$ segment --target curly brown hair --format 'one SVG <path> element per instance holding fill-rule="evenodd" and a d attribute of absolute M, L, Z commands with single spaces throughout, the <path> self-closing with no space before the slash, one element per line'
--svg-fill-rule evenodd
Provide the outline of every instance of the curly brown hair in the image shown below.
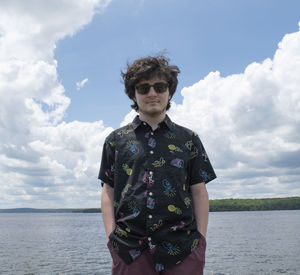
<path fill-rule="evenodd" d="M 169 59 L 162 55 L 152 57 L 152 56 L 137 59 L 131 65 L 127 64 L 127 72 L 121 72 L 122 77 L 124 81 L 125 88 L 125 92 L 128 96 L 128 97 L 134 101 L 134 104 L 130 106 L 138 112 L 138 107 L 137 103 L 133 100 L 135 96 L 135 87 L 140 81 L 144 80 L 148 80 L 154 77 L 164 78 L 167 82 L 169 86 L 169 91 L 171 98 L 174 94 L 176 90 L 178 82 L 177 76 L 180 72 L 179 68 L 173 65 L 169 65 Z M 170 100 L 167 105 L 166 110 L 170 109 Z"/>

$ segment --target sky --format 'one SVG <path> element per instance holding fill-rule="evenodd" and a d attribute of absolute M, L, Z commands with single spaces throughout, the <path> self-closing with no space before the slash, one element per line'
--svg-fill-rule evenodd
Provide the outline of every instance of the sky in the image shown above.
<path fill-rule="evenodd" d="M 169 0 L 53 0 L 46 1 L 29 0 L 1 0 L 0 5 L 0 208 L 30 207 L 41 208 L 67 208 L 100 207 L 101 185 L 97 179 L 104 139 L 111 131 L 131 121 L 136 114 L 130 107 L 131 103 L 124 92 L 121 74 L 134 59 L 164 52 L 172 63 L 180 67 L 179 83 L 168 114 L 174 122 L 190 128 L 199 134 L 218 177 L 207 185 L 210 199 L 235 198 L 255 198 L 300 196 L 300 26 L 300 1 L 258 0 L 187 0 L 183 1 Z"/>

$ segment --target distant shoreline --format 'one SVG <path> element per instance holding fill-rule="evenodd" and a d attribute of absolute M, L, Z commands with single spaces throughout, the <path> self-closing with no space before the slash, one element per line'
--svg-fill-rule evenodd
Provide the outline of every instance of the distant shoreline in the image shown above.
<path fill-rule="evenodd" d="M 251 199 L 224 199 L 210 200 L 210 212 L 237 211 L 255 211 L 278 210 L 300 210 L 300 197 L 286 197 L 284 198 L 273 198 Z M 0 209 L 0 213 L 101 213 L 101 208 L 67 208 L 51 209 L 23 208 L 13 208 L 9 209 Z"/>

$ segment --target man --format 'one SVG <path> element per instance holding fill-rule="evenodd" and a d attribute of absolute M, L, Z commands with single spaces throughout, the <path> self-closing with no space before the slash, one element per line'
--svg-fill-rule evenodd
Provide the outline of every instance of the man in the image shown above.
<path fill-rule="evenodd" d="M 176 89 L 178 81 L 177 76 L 180 71 L 177 66 L 171 66 L 164 56 L 139 58 L 122 73 L 125 86 L 125 91 L 134 104 L 132 106 L 138 113 L 133 122 L 124 127 L 114 131 L 107 137 L 103 147 L 101 166 L 99 176 L 103 187 L 101 201 L 102 215 L 106 233 L 106 240 L 113 260 L 112 275 L 152 275 L 156 274 L 175 275 L 192 275 L 203 274 L 206 244 L 205 238 L 207 229 L 209 206 L 208 196 L 205 184 L 215 178 L 216 176 L 200 140 L 196 133 L 188 129 L 173 123 L 166 113 L 170 106 L 170 101 Z"/>

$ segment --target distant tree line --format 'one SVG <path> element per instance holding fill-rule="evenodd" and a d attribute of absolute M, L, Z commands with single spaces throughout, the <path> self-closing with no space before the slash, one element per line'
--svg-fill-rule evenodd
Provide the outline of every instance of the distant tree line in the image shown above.
<path fill-rule="evenodd" d="M 274 198 L 252 199 L 223 199 L 211 200 L 209 201 L 210 207 L 210 212 L 225 211 L 251 211 L 274 210 L 300 210 L 300 197 L 287 197 L 285 198 Z M 23 208 L 16 208 L 14 209 L 0 209 L 0 213 L 102 213 L 100 208 L 74 209 L 45 209 Z"/>
<path fill-rule="evenodd" d="M 300 197 L 287 197 L 285 198 L 274 198 L 252 199 L 223 199 L 211 200 L 209 201 L 210 207 L 210 212 L 225 211 L 252 211 L 275 210 L 300 210 Z M 100 213 L 102 209 L 98 208 L 93 208 L 91 209 L 77 209 L 72 212 L 76 213 Z"/>
<path fill-rule="evenodd" d="M 300 197 L 288 197 L 286 198 L 274 198 L 252 199 L 228 199 L 210 200 L 210 212 L 223 211 L 251 211 L 274 210 L 300 210 Z"/>

